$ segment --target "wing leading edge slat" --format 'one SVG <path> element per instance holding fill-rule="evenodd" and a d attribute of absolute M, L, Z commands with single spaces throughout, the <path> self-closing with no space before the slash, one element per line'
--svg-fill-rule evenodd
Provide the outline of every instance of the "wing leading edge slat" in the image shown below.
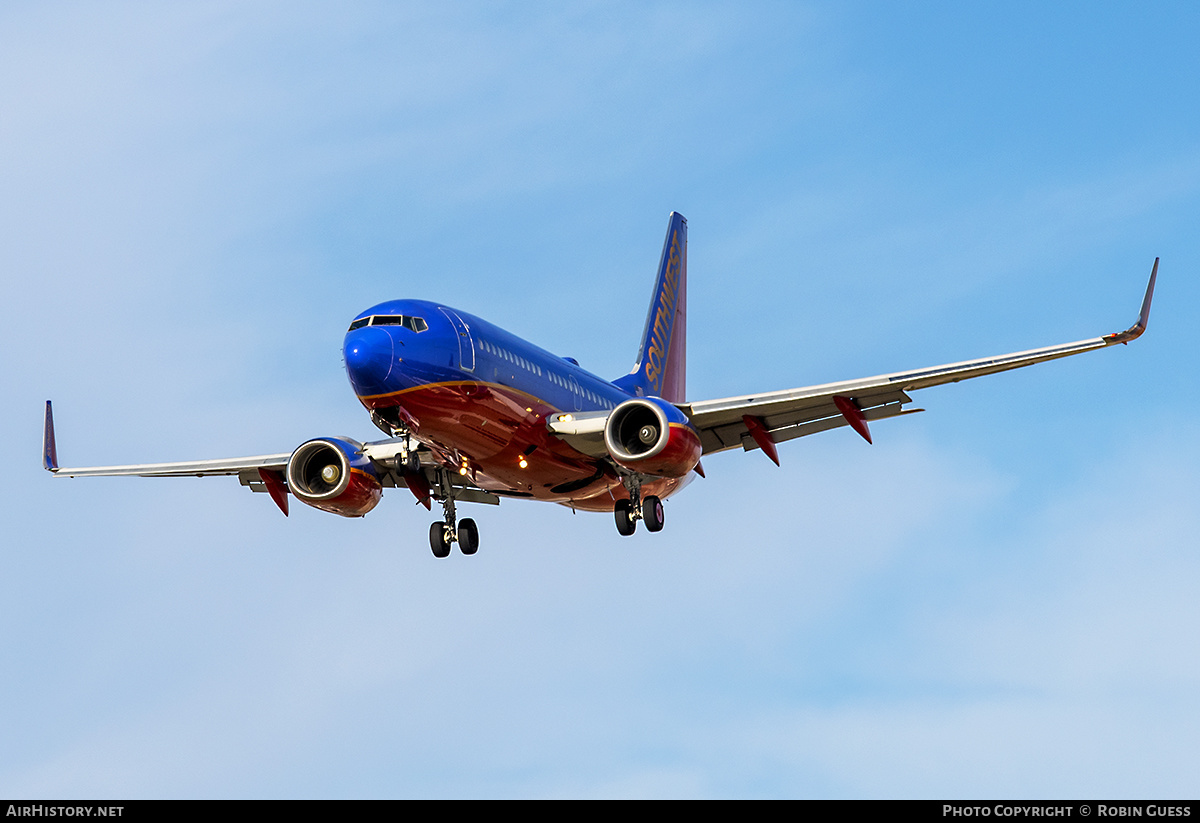
<path fill-rule="evenodd" d="M 78 477 L 95 476 L 131 476 L 154 477 L 213 476 L 236 475 L 248 470 L 265 469 L 281 470 L 285 468 L 291 453 L 183 462 L 76 468 L 60 467 L 51 469 L 56 476 Z"/>

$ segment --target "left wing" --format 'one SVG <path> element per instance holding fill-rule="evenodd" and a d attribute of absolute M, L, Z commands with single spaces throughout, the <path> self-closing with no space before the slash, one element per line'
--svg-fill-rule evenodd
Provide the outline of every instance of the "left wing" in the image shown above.
<path fill-rule="evenodd" d="M 777 392 L 676 405 L 687 414 L 700 436 L 704 455 L 740 446 L 747 451 L 759 446 L 778 464 L 773 444 L 849 424 L 870 443 L 869 421 L 923 410 L 901 408 L 911 402 L 910 391 L 1010 370 L 1132 341 L 1146 330 L 1159 262 L 1156 258 L 1137 322 L 1126 331 L 1055 346 L 915 370 Z"/>

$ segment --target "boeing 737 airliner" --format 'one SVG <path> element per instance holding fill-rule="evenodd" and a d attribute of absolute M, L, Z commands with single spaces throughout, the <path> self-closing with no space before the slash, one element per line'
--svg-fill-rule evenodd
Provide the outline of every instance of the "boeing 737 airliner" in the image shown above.
<path fill-rule="evenodd" d="M 823 385 L 716 400 L 686 401 L 687 224 L 683 216 L 672 212 L 636 364 L 630 373 L 609 382 L 484 320 L 436 302 L 400 300 L 382 303 L 359 314 L 350 324 L 344 342 L 345 365 L 355 394 L 388 439 L 364 443 L 341 436 L 308 440 L 289 453 L 191 462 L 79 468 L 59 468 L 50 401 L 46 403 L 43 467 L 59 476 L 135 475 L 148 477 L 234 475 L 255 492 L 267 492 L 286 516 L 290 494 L 310 506 L 347 517 L 364 516 L 378 504 L 384 488 L 406 486 L 427 509 L 439 501 L 445 516 L 430 527 L 430 544 L 436 557 L 447 557 L 454 542 L 468 555 L 476 553 L 480 537 L 474 520 L 456 518 L 457 502 L 498 503 L 502 497 L 538 499 L 585 510 L 614 512 L 619 534 L 632 535 L 640 519 L 652 533 L 664 528 L 663 499 L 683 488 L 702 469 L 701 456 L 735 448 L 760 449 L 778 466 L 777 443 L 846 425 L 871 442 L 868 422 L 911 413 L 909 391 L 1013 369 L 1131 341 L 1146 329 L 1158 266 L 1155 261 L 1137 322 L 1128 330 L 1092 339 L 988 358 Z"/>

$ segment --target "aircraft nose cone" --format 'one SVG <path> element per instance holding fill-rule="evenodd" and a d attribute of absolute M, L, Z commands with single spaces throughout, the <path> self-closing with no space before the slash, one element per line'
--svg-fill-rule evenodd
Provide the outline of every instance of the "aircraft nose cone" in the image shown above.
<path fill-rule="evenodd" d="M 365 327 L 353 331 L 347 334 L 344 345 L 344 359 L 350 380 L 357 394 L 361 396 L 382 393 L 387 390 L 386 384 L 394 359 L 392 337 L 383 328 Z"/>

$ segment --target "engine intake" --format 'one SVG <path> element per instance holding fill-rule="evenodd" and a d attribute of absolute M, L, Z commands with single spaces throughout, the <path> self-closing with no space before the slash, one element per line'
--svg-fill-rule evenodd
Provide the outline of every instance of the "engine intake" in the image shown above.
<path fill-rule="evenodd" d="M 623 467 L 646 474 L 674 478 L 684 476 L 694 468 L 701 455 L 701 445 L 698 435 L 684 414 L 672 404 L 659 398 L 636 398 L 623 402 L 610 414 L 605 427 L 605 443 L 610 456 Z"/>
<path fill-rule="evenodd" d="M 289 490 L 302 502 L 319 509 L 348 517 L 362 517 L 376 506 L 382 495 L 382 485 L 369 459 L 362 453 L 362 445 L 356 441 L 339 438 L 323 438 L 308 441 L 297 448 L 288 461 L 286 476 Z"/>

